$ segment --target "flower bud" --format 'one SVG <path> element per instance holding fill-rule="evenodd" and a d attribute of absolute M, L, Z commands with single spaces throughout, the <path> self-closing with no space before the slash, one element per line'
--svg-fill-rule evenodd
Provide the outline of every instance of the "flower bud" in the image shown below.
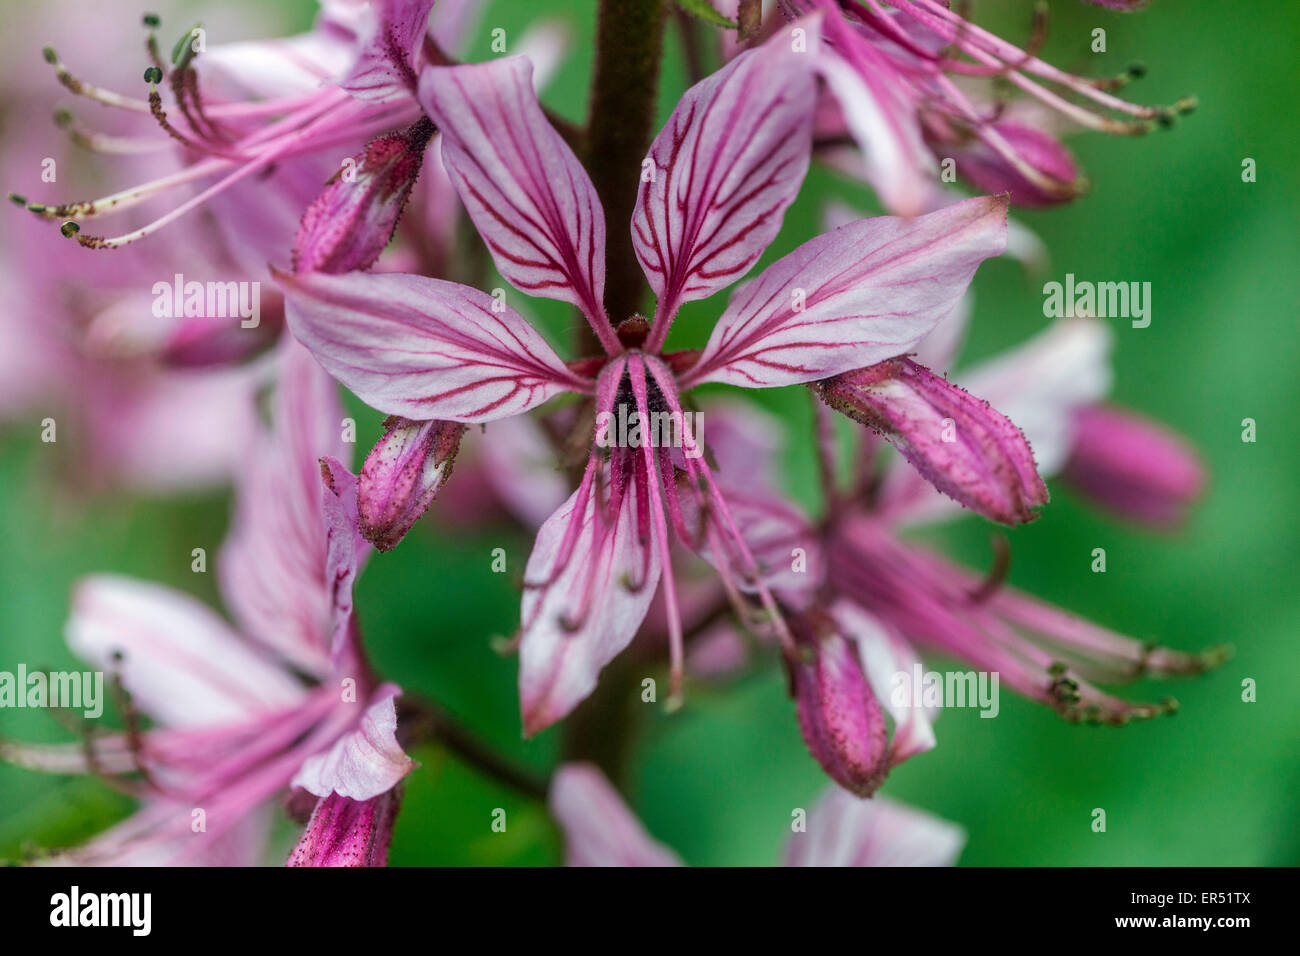
<path fill-rule="evenodd" d="M 881 785 L 890 765 L 885 717 L 862 671 L 855 645 L 841 633 L 828 613 L 815 609 L 789 618 L 789 625 L 797 646 L 797 659 L 787 661 L 792 693 L 796 700 L 799 726 L 811 754 L 836 783 L 861 797 L 868 797 Z"/>
<path fill-rule="evenodd" d="M 360 801 L 332 793 L 318 801 L 301 840 L 291 853 L 287 866 L 338 867 L 381 867 L 386 865 L 394 824 L 400 801 L 399 786 L 368 800 Z"/>
<path fill-rule="evenodd" d="M 1069 201 L 1082 192 L 1084 185 L 1072 155 L 1059 141 L 1049 134 L 1029 126 L 1011 122 L 1000 122 L 989 127 L 989 133 L 1000 138 L 1015 159 L 995 149 L 983 140 L 974 140 L 965 148 L 955 151 L 958 173 L 980 190 L 991 194 L 1010 193 L 1012 203 L 1025 207 L 1045 207 Z"/>
<path fill-rule="evenodd" d="M 1032 509 L 1048 502 L 1048 492 L 1037 471 L 1030 446 L 1019 428 L 989 405 L 907 358 L 896 358 L 816 383 L 815 388 L 827 404 L 883 435 L 937 489 L 987 518 L 1007 524 L 1025 523 L 1036 517 Z"/>
<path fill-rule="evenodd" d="M 294 244 L 293 261 L 295 271 L 340 273 L 369 268 L 389 242 L 422 166 L 424 150 L 436 129 L 424 118 L 402 132 L 384 135 L 372 140 L 360 153 L 348 160 L 304 213 Z"/>
<path fill-rule="evenodd" d="M 1173 524 L 1182 519 L 1188 506 L 1201 494 L 1205 480 L 1204 470 L 1193 450 L 1171 432 L 1131 413 L 1104 406 L 1091 406 L 1080 410 L 1074 417 L 1074 438 L 1063 475 L 1066 481 L 1091 498 L 1127 518 L 1155 525 Z"/>
<path fill-rule="evenodd" d="M 392 550 L 427 509 L 450 474 L 465 426 L 458 422 L 433 421 L 420 422 L 394 416 L 385 421 L 386 432 L 367 457 L 360 475 L 358 501 L 360 526 L 363 536 L 381 551 Z"/>

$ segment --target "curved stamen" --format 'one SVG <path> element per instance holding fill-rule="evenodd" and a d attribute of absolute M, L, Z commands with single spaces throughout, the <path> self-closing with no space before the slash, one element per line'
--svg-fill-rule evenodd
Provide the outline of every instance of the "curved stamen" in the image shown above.
<path fill-rule="evenodd" d="M 42 51 L 44 60 L 54 66 L 59 82 L 72 93 L 92 99 L 109 106 L 113 106 L 134 112 L 147 113 L 151 112 L 149 104 L 145 101 L 125 96 L 85 82 L 73 76 L 62 62 L 53 48 L 47 46 Z"/>
<path fill-rule="evenodd" d="M 684 642 L 663 500 L 660 494 L 658 455 L 668 453 L 655 450 L 653 439 L 643 433 L 641 444 L 646 473 L 647 501 L 655 543 L 659 549 L 665 606 L 669 632 L 670 664 L 670 691 L 668 706 L 673 709 L 681 704 L 684 674 Z M 629 360 L 628 369 L 638 417 L 643 429 L 652 428 L 647 390 L 645 360 L 638 355 Z"/>

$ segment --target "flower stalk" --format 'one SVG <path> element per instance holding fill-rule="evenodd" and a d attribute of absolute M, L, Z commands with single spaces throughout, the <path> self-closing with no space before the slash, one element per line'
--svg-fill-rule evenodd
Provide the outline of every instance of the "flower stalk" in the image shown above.
<path fill-rule="evenodd" d="M 667 13 L 664 0 L 602 0 L 599 9 L 586 164 L 606 215 L 607 231 L 605 308 L 614 325 L 640 311 L 646 291 L 645 280 L 635 254 L 628 226 L 638 195 L 639 180 L 654 129 L 656 95 Z"/>

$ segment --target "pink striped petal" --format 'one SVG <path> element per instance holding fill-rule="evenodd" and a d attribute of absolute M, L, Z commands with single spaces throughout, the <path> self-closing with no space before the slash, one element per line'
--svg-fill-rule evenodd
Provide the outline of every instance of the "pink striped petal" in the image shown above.
<path fill-rule="evenodd" d="M 912 220 L 890 217 L 860 220 L 813 239 L 776 262 L 737 292 L 716 326 L 700 360 L 683 376 L 683 388 L 712 380 L 751 388 L 806 383 L 906 353 L 956 308 L 981 260 L 1001 254 L 1006 238 L 1006 199 L 998 196 L 966 200 Z"/>
<path fill-rule="evenodd" d="M 342 459 L 350 455 L 350 447 L 343 439 L 343 409 L 338 397 L 338 388 L 307 350 L 287 336 L 279 357 L 279 379 L 273 403 L 271 427 L 257 435 L 238 478 L 233 525 L 218 559 L 219 582 L 225 603 L 242 632 L 277 652 L 306 672 L 319 676 L 327 670 L 332 598 L 326 579 L 326 534 L 322 519 L 320 458 L 327 456 Z"/>
<path fill-rule="evenodd" d="M 293 867 L 381 867 L 386 865 L 395 819 L 400 803 L 400 792 L 395 788 L 368 800 L 360 801 L 333 793 L 318 801 L 301 839 L 290 855 L 286 865 Z"/>
<path fill-rule="evenodd" d="M 366 18 L 360 29 L 360 46 L 356 61 L 339 85 L 359 100 L 378 103 L 414 94 L 418 82 L 414 67 L 420 53 L 434 0 L 373 0 L 368 6 Z"/>
<path fill-rule="evenodd" d="M 549 801 L 550 810 L 565 835 L 565 864 L 575 867 L 662 867 L 683 865 L 676 854 L 652 838 L 602 773 L 593 764 L 569 763 L 557 768 L 551 783 Z"/>
<path fill-rule="evenodd" d="M 453 283 L 412 275 L 355 273 L 340 275 L 275 273 L 286 294 L 286 314 L 291 329 L 331 374 L 375 409 L 413 419 L 484 422 L 524 412 L 567 390 L 588 391 L 590 385 L 568 370 L 544 339 L 517 313 L 483 292 Z"/>
<path fill-rule="evenodd" d="M 606 516 L 594 493 L 584 496 L 581 488 L 542 525 L 525 570 L 519 681 L 524 733 L 532 736 L 566 715 L 594 689 L 599 671 L 629 644 L 646 615 L 661 574 L 660 560 L 650 528 L 639 527 L 646 506 L 629 478 L 616 514 Z M 567 542 L 571 553 L 561 566 Z"/>
<path fill-rule="evenodd" d="M 116 670 L 138 708 L 160 723 L 174 728 L 248 721 L 255 716 L 292 707 L 304 700 L 304 689 L 293 677 L 247 644 L 214 612 L 194 598 L 162 586 L 111 575 L 98 575 L 83 580 L 75 590 L 67 631 L 68 644 L 76 654 L 105 670 Z"/>
<path fill-rule="evenodd" d="M 603 309 L 605 258 L 605 218 L 596 190 L 573 152 L 551 126 L 539 105 L 532 81 L 532 65 L 527 58 L 515 56 L 475 65 L 427 68 L 421 76 L 419 100 L 441 131 L 443 162 L 471 218 L 488 247 L 501 274 L 524 293 L 569 302 L 581 308 L 598 332 L 610 330 Z"/>
<path fill-rule="evenodd" d="M 291 787 L 304 789 L 319 797 L 328 797 L 331 793 L 361 801 L 369 800 L 393 788 L 416 765 L 402 750 L 396 738 L 397 720 L 394 701 L 401 691 L 389 683 L 377 691 L 355 730 L 339 739 L 328 751 L 307 758 L 291 783 Z M 344 704 L 358 708 L 363 704 Z"/>
<path fill-rule="evenodd" d="M 806 832 L 794 834 L 787 845 L 785 865 L 809 867 L 949 866 L 954 864 L 965 843 L 966 835 L 958 826 L 884 797 L 861 800 L 838 788 L 830 788 L 809 814 Z"/>
<path fill-rule="evenodd" d="M 733 283 L 748 271 L 780 229 L 784 212 L 796 196 L 808 167 L 816 89 L 812 52 L 794 50 L 788 28 L 755 50 L 748 51 L 688 91 L 651 147 L 653 180 L 645 172 L 632 224 L 634 248 L 657 298 L 655 333 L 648 348 L 659 347 L 681 302 L 703 298 Z M 817 44 L 816 18 L 799 21 L 811 51 Z"/>

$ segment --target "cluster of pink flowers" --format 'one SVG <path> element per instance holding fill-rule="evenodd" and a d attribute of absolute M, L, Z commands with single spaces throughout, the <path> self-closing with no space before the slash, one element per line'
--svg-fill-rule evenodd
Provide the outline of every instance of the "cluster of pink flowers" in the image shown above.
<path fill-rule="evenodd" d="M 218 571 L 227 620 L 186 594 L 106 574 L 77 587 L 67 633 L 73 650 L 118 677 L 148 725 L 59 747 L 0 742 L 0 757 L 44 771 L 97 773 L 139 796 L 135 815 L 63 857 L 79 862 L 254 863 L 263 856 L 269 809 L 284 794 L 307 825 L 291 865 L 383 865 L 418 729 L 400 720 L 402 692 L 368 665 L 351 589 L 370 551 L 396 548 L 445 486 L 480 483 L 536 534 L 523 576 L 517 650 L 522 731 L 531 736 L 566 718 L 595 691 L 605 667 L 636 640 L 666 649 L 670 707 L 684 702 L 688 673 L 706 680 L 758 656 L 785 667 L 800 733 L 833 785 L 788 846 L 790 865 L 951 864 L 965 841 L 959 828 L 873 795 L 895 764 L 935 746 L 934 709 L 897 701 L 890 682 L 933 650 L 964 661 L 1072 720 L 1119 723 L 1171 709 L 1117 698 L 1096 684 L 1202 671 L 1219 657 L 1144 646 L 917 546 L 905 531 L 967 509 L 1004 526 L 1034 519 L 1055 476 L 1129 520 L 1176 523 L 1205 482 L 1194 452 L 1158 426 L 1109 404 L 1111 335 L 1099 319 L 1065 319 L 985 365 L 953 371 L 967 322 L 966 293 L 979 264 L 1008 250 L 1008 205 L 1045 206 L 1078 196 L 1083 182 L 1059 135 L 1065 124 L 1132 135 L 1189 109 L 1137 106 L 1114 94 L 1123 83 L 1072 76 L 967 21 L 939 0 L 783 0 L 749 37 L 719 36 L 721 67 L 689 88 L 644 153 L 631 222 L 610 221 L 570 129 L 545 111 L 536 90 L 564 43 L 550 25 L 519 42 L 534 52 L 463 64 L 455 58 L 476 19 L 473 0 L 324 0 L 315 29 L 301 37 L 206 47 L 202 29 L 185 34 L 169 62 L 146 17 L 147 97 L 135 98 L 77 76 L 54 49 L 44 51 L 66 90 L 126 118 L 93 131 L 67 110 L 59 118 L 78 144 L 118 156 L 143 182 L 90 200 L 56 202 L 39 183 L 38 147 L 6 143 L 24 190 L 10 198 L 65 235 L 16 238 L 3 278 L 18 302 L 46 303 L 53 285 L 68 293 L 42 329 L 4 319 L 1 354 L 22 368 L 0 376 L 0 412 L 13 419 L 55 400 L 77 415 L 84 477 L 157 486 L 233 481 L 235 512 Z M 572 761 L 553 773 L 549 802 L 575 865 L 672 865 L 681 861 L 647 834 L 597 767 Z M 896 216 L 846 217 L 755 273 L 816 157 L 847 164 Z M 824 507 L 810 516 L 787 499 L 777 472 L 782 425 L 744 400 L 744 390 L 804 385 L 814 402 Z M 259 321 L 150 309 L 154 280 L 197 270 L 267 283 Z M 655 308 L 646 315 L 607 312 L 605 282 L 610 230 L 627 230 Z M 336 381 L 387 417 L 384 435 L 354 475 Z M 456 220 L 464 214 L 517 299 L 459 282 Z M 529 296 L 562 301 L 582 316 L 578 348 L 565 357 L 520 312 Z M 644 423 L 702 415 L 709 427 L 678 442 L 608 441 L 602 424 L 623 412 Z M 732 290 L 702 349 L 667 348 L 680 308 Z M 115 235 L 95 223 L 164 200 L 166 211 Z M 842 462 L 834 412 L 860 424 L 852 463 Z M 950 194 L 936 172 L 948 157 L 978 195 Z M 485 426 L 458 471 L 452 469 L 469 425 Z M 1010 106 L 990 92 L 995 79 L 1026 94 Z M 274 389 L 269 425 L 258 415 L 258 395 Z"/>

